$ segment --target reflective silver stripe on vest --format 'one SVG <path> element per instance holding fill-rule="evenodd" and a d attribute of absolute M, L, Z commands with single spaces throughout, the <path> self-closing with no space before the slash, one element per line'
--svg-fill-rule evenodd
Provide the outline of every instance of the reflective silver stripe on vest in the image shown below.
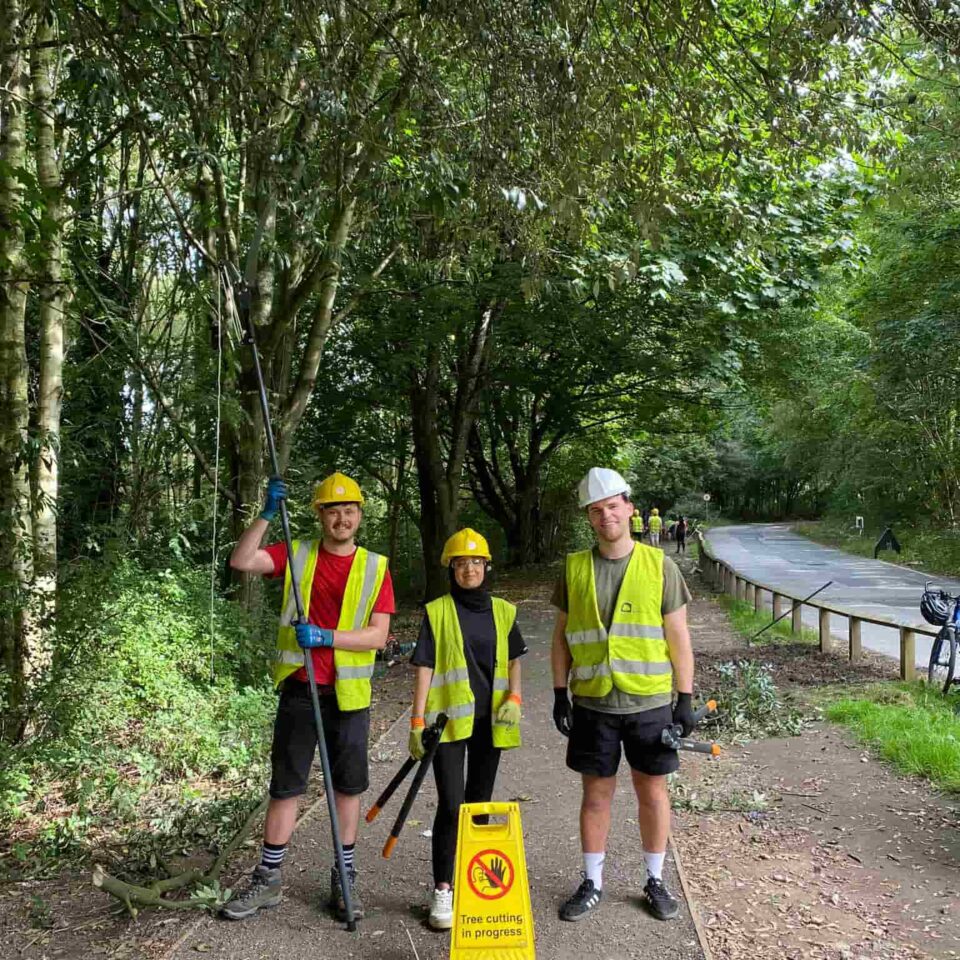
<path fill-rule="evenodd" d="M 349 666 L 337 666 L 336 671 L 337 679 L 345 680 L 362 679 L 367 679 L 372 678 L 374 671 L 374 663 L 369 665 Z"/>
<path fill-rule="evenodd" d="M 424 719 L 426 724 L 429 726 L 435 721 L 441 712 L 446 714 L 449 720 L 459 719 L 473 715 L 474 710 L 472 702 L 448 707 L 441 710 L 426 712 Z"/>
<path fill-rule="evenodd" d="M 432 688 L 439 687 L 458 682 L 469 680 L 469 674 L 468 670 L 465 666 L 464 668 L 457 668 L 441 673 L 434 673 L 430 685 Z"/>
<path fill-rule="evenodd" d="M 660 627 L 636 624 L 629 624 L 614 622 L 610 628 L 609 635 L 611 638 L 615 636 L 634 638 L 663 639 L 664 635 L 663 629 Z"/>
<path fill-rule="evenodd" d="M 290 569 L 291 580 L 287 603 L 282 612 L 280 619 L 280 626 L 289 626 L 296 614 L 296 606 L 294 590 L 299 590 L 299 585 L 305 569 L 309 554 L 312 545 L 310 541 L 301 541 L 294 554 L 293 563 Z M 303 663 L 302 659 L 298 662 Z"/>
<path fill-rule="evenodd" d="M 305 660 L 302 652 L 285 649 L 277 649 L 275 659 L 276 662 L 300 667 L 305 665 Z"/>
<path fill-rule="evenodd" d="M 366 611 L 375 586 L 378 566 L 378 558 L 373 554 L 367 553 L 359 602 L 354 617 L 353 630 L 361 630 L 366 625 Z"/>
<path fill-rule="evenodd" d="M 571 678 L 579 680 L 589 680 L 603 676 L 610 676 L 611 672 L 610 664 L 603 662 L 598 664 L 574 666 L 571 672 Z"/>
<path fill-rule="evenodd" d="M 566 633 L 566 638 L 568 645 L 572 646 L 580 644 L 587 644 L 604 642 L 605 637 L 604 632 L 599 629 L 589 629 L 575 632 Z"/>
<path fill-rule="evenodd" d="M 493 684 L 493 690 L 509 690 L 509 685 L 508 678 L 496 677 L 495 676 Z"/>
<path fill-rule="evenodd" d="M 626 674 L 663 675 L 671 673 L 672 665 L 670 661 L 660 662 L 651 662 L 618 659 L 610 661 L 610 667 L 614 672 Z"/>

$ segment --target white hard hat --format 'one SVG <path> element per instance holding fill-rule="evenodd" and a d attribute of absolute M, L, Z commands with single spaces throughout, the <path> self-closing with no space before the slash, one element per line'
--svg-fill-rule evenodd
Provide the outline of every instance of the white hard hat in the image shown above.
<path fill-rule="evenodd" d="M 582 509 L 595 502 L 621 494 L 630 495 L 631 491 L 630 486 L 618 472 L 607 468 L 595 467 L 590 469 L 578 486 L 579 505 Z"/>

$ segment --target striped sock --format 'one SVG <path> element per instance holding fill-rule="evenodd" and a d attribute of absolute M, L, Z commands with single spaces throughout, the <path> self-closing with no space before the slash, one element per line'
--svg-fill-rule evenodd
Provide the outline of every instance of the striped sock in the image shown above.
<path fill-rule="evenodd" d="M 262 847 L 261 860 L 261 865 L 269 869 L 278 869 L 282 866 L 287 850 L 287 844 L 273 844 L 264 842 Z"/>
<path fill-rule="evenodd" d="M 348 872 L 354 870 L 355 854 L 355 843 L 350 844 L 344 844 L 342 848 L 345 868 Z"/>

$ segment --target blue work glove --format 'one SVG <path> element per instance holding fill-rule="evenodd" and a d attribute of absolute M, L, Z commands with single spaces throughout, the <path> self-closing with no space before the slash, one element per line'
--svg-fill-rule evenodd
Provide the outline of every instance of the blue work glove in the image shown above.
<path fill-rule="evenodd" d="M 259 517 L 268 521 L 272 521 L 279 509 L 280 501 L 288 498 L 287 486 L 284 480 L 278 476 L 272 476 L 268 482 L 264 506 Z"/>
<path fill-rule="evenodd" d="M 310 623 L 296 623 L 295 627 L 296 639 L 299 646 L 304 649 L 323 647 L 332 647 L 334 642 L 334 631 L 327 628 L 322 628 Z"/>

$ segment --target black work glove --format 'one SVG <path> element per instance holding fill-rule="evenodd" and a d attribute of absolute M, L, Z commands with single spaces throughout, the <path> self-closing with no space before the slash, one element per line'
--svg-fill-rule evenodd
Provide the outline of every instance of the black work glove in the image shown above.
<path fill-rule="evenodd" d="M 692 705 L 692 694 L 688 693 L 678 693 L 676 702 L 673 707 L 673 723 L 682 726 L 682 736 L 687 737 L 693 730 L 696 724 L 694 717 L 694 711 Z"/>
<path fill-rule="evenodd" d="M 558 731 L 565 737 L 569 737 L 572 727 L 573 716 L 571 704 L 569 700 L 566 687 L 555 687 L 554 692 L 555 700 L 553 710 L 553 720 Z"/>

